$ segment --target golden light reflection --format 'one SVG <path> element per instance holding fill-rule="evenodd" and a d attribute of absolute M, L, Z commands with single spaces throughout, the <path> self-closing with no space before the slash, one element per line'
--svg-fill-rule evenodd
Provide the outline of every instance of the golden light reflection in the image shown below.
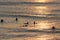
<path fill-rule="evenodd" d="M 34 1 L 41 2 L 46 2 L 46 0 L 36 0 Z"/>
<path fill-rule="evenodd" d="M 37 40 L 47 40 L 55 38 L 51 35 L 41 35 L 43 36 L 39 36 L 41 37 L 36 39 Z"/>
<path fill-rule="evenodd" d="M 36 2 L 44 2 L 42 3 L 48 2 L 52 2 L 56 0 L 33 0 Z"/>
<path fill-rule="evenodd" d="M 39 13 L 37 14 L 50 14 L 46 11 L 48 11 L 48 7 L 44 6 L 42 6 L 38 7 L 40 6 L 34 8 L 37 9 L 35 11 Z"/>
<path fill-rule="evenodd" d="M 54 38 L 54 36 L 52 35 L 46 34 L 44 35 L 39 35 L 36 37 L 29 38 L 31 37 L 29 37 L 24 40 L 53 40 Z"/>
<path fill-rule="evenodd" d="M 47 26 L 49 25 L 46 23 L 40 23 L 41 28 L 40 26 L 41 29 L 48 28 Z"/>
<path fill-rule="evenodd" d="M 47 21 L 45 22 L 41 21 L 43 22 L 41 22 L 37 24 L 37 28 L 42 29 L 50 29 L 51 28 L 51 24 L 48 22 Z"/>

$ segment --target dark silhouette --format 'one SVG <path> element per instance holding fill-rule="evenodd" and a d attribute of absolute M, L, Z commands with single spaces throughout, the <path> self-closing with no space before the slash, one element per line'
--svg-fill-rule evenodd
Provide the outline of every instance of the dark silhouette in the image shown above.
<path fill-rule="evenodd" d="M 28 22 L 23 24 L 25 24 L 25 27 L 27 27 L 29 23 Z"/>
<path fill-rule="evenodd" d="M 56 32 L 55 31 L 55 27 L 53 25 L 52 29 L 52 33 Z"/>
<path fill-rule="evenodd" d="M 34 24 L 38 24 L 35 22 L 34 20 Z"/>
<path fill-rule="evenodd" d="M 28 21 L 27 23 L 23 23 L 25 24 L 29 24 Z"/>
<path fill-rule="evenodd" d="M 35 20 L 34 23 L 35 25 Z"/>
<path fill-rule="evenodd" d="M 36 23 L 37 24 L 34 20 L 34 28 Z"/>
<path fill-rule="evenodd" d="M 23 26 L 25 27 L 29 26 L 27 25 L 27 24 Z"/>
<path fill-rule="evenodd" d="M 2 24 L 4 22 L 2 18 L 1 21 Z"/>
<path fill-rule="evenodd" d="M 55 30 L 55 27 L 53 25 L 52 29 Z"/>
<path fill-rule="evenodd" d="M 16 18 L 16 21 L 18 21 L 18 18 Z"/>

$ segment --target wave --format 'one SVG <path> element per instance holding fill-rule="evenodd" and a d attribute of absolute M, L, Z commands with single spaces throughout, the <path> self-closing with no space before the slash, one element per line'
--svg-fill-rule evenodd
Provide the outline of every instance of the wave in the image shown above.
<path fill-rule="evenodd" d="M 26 29 L 26 28 L 4 28 L 4 27 L 0 27 L 0 29 L 3 29 L 1 30 L 2 32 L 4 32 L 5 30 L 8 31 L 7 33 L 2 33 L 0 32 L 0 36 L 2 36 L 2 37 L 0 37 L 0 39 L 10 39 L 10 38 L 18 38 L 19 37 L 19 38 L 23 38 L 23 37 L 36 37 L 39 36 L 39 35 L 41 36 L 45 34 L 47 34 L 47 35 L 53 33 L 54 34 L 54 33 L 60 33 L 60 29 L 55 29 L 55 30 L 52 30 L 52 29 L 44 29 L 44 30 L 38 30 L 38 29 Z M 2 30 L 4 30 L 4 31 L 2 31 Z M 58 30 L 57 32 L 56 30 Z M 42 35 L 40 35 L 42 33 Z M 22 33 L 22 32 L 24 32 Z M 28 33 L 27 33 L 28 32 Z M 11 33 L 11 34 L 10 33 Z M 15 33 L 15 34 L 14 34 Z"/>
<path fill-rule="evenodd" d="M 60 29 L 58 28 L 54 30 L 52 29 L 45 29 L 41 30 L 37 29 L 33 29 L 21 28 L 8 28 L 0 27 L 0 29 L 8 31 L 8 33 L 13 32 L 18 32 L 16 33 L 21 32 L 38 32 L 49 33 L 53 33 L 51 32 L 56 33 L 60 33 Z"/>
<path fill-rule="evenodd" d="M 12 14 L 0 14 L 0 17 L 18 17 L 27 18 L 38 19 L 42 19 L 49 20 L 47 19 L 56 20 L 60 20 L 60 18 L 59 14 L 47 14 L 46 17 L 42 16 L 40 16 L 34 15 L 36 16 L 32 15 L 18 15 L 14 14 L 16 15 Z"/>
<path fill-rule="evenodd" d="M 58 10 L 52 10 L 49 12 L 60 12 L 60 10 L 56 9 Z"/>
<path fill-rule="evenodd" d="M 0 2 L 0 5 L 15 5 L 26 4 L 60 4 L 60 3 L 56 2 L 44 2 L 46 3 L 38 2 Z"/>
<path fill-rule="evenodd" d="M 7 34 L 0 34 L 0 36 L 3 36 L 1 37 L 0 38 L 1 39 L 8 39 L 12 38 L 23 37 L 34 37 L 38 35 L 34 34 L 9 34 L 5 33 Z"/>

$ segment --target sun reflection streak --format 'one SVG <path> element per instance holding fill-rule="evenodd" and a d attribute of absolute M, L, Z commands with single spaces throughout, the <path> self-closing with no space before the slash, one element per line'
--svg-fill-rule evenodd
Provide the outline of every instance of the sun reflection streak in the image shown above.
<path fill-rule="evenodd" d="M 36 27 L 40 29 L 50 29 L 52 24 L 47 21 L 46 22 L 42 21 L 38 23 Z"/>
<path fill-rule="evenodd" d="M 37 40 L 47 40 L 55 38 L 51 35 L 42 35 L 42 37 L 41 35 L 39 39 L 38 37 Z"/>
<path fill-rule="evenodd" d="M 42 3 L 48 2 L 52 2 L 56 0 L 33 0 L 36 2 L 44 2 Z"/>
<path fill-rule="evenodd" d="M 49 25 L 46 23 L 40 23 L 40 27 L 41 26 L 40 28 L 48 28 L 47 26 Z"/>
<path fill-rule="evenodd" d="M 46 11 L 48 11 L 48 7 L 44 6 L 39 6 L 34 8 L 38 10 L 35 10 L 40 14 L 48 14 L 50 13 Z"/>
<path fill-rule="evenodd" d="M 36 0 L 34 1 L 41 2 L 46 2 L 46 0 Z"/>

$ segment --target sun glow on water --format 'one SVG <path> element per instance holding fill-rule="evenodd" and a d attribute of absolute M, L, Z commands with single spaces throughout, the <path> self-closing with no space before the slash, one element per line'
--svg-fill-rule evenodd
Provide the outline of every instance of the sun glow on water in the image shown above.
<path fill-rule="evenodd" d="M 45 7 L 41 6 L 39 7 L 34 7 L 36 8 L 36 12 L 38 12 L 38 14 L 43 14 L 41 15 L 45 14 L 49 14 L 47 11 L 48 8 L 44 6 Z"/>
<path fill-rule="evenodd" d="M 35 0 L 38 2 L 46 2 L 46 0 Z"/>
<path fill-rule="evenodd" d="M 43 21 L 39 22 L 36 26 L 37 28 L 41 30 L 44 29 L 50 29 L 50 28 L 52 24 L 51 24 L 47 21 Z"/>
<path fill-rule="evenodd" d="M 42 3 L 48 2 L 52 2 L 56 0 L 33 0 L 36 2 L 44 2 Z"/>

